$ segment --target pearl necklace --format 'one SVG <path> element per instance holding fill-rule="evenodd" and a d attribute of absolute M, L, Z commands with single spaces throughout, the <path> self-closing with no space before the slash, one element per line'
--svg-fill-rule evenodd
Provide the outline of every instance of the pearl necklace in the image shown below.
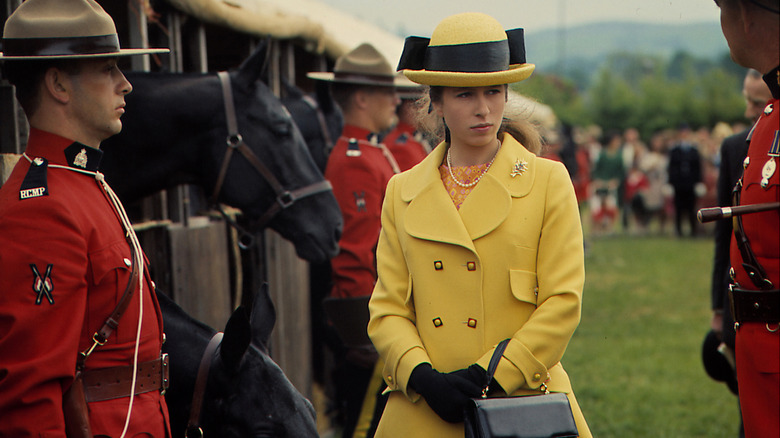
<path fill-rule="evenodd" d="M 484 174 L 488 171 L 495 159 L 499 150 L 500 150 L 502 144 L 500 140 L 497 139 L 498 143 L 498 146 L 494 155 L 486 167 L 478 177 L 472 182 L 467 184 L 460 181 L 455 177 L 452 171 L 451 156 L 451 146 L 448 150 L 446 159 L 448 168 L 449 174 L 453 181 L 459 186 L 463 188 L 467 188 L 471 187 L 475 185 L 480 181 Z"/>

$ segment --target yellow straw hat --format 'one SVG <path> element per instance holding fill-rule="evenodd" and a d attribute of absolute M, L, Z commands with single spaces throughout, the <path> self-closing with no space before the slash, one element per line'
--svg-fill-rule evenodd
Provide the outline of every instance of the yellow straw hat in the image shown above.
<path fill-rule="evenodd" d="M 118 36 L 113 19 L 93 0 L 26 0 L 7 19 L 4 27 L 0 60 L 27 60 L 108 57 L 170 52 L 168 49 L 120 49 Z"/>
<path fill-rule="evenodd" d="M 421 37 L 407 37 L 398 67 L 410 80 L 422 84 L 434 86 L 467 87 L 488 86 L 518 82 L 530 77 L 536 65 L 526 62 L 523 32 L 521 28 L 504 31 L 500 23 L 491 16 L 481 13 L 461 13 L 446 18 L 437 25 L 430 39 Z"/>

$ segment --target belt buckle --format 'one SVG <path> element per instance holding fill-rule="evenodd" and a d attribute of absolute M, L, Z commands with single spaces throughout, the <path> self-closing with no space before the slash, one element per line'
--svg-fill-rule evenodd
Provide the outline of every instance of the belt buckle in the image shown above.
<path fill-rule="evenodd" d="M 161 374 L 162 382 L 160 394 L 164 396 L 169 386 L 169 357 L 167 353 L 163 353 L 160 358 L 161 366 Z"/>

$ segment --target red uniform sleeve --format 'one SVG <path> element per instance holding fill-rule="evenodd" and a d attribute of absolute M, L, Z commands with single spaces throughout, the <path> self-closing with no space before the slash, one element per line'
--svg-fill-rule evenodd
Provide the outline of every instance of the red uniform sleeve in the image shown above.
<path fill-rule="evenodd" d="M 68 206 L 57 203 L 50 196 L 15 202 L 0 202 L 4 210 L 0 217 L 0 436 L 24 437 L 29 436 L 64 436 L 62 394 L 70 386 L 75 371 L 76 355 L 85 314 L 87 298 L 87 245 L 79 226 L 68 213 Z M 4 196 L 14 196 L 6 192 Z"/>

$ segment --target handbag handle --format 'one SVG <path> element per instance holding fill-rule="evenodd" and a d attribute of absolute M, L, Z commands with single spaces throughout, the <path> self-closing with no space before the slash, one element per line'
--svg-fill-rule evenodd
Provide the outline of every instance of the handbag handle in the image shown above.
<path fill-rule="evenodd" d="M 487 394 L 489 386 L 493 379 L 493 376 L 497 368 L 499 362 L 509 342 L 509 339 L 505 339 L 498 344 L 495 349 L 488 366 L 487 373 L 487 382 L 482 392 L 482 398 L 487 398 Z"/>

